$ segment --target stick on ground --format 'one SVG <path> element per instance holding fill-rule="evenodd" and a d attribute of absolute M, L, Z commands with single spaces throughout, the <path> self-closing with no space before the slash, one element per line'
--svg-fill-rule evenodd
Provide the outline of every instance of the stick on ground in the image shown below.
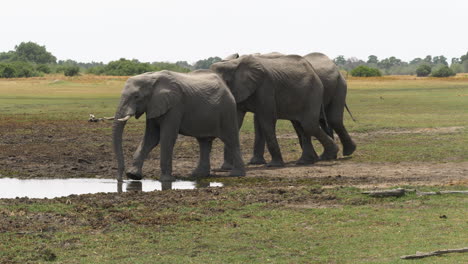
<path fill-rule="evenodd" d="M 427 257 L 434 256 L 451 253 L 459 253 L 468 252 L 468 247 L 464 247 L 466 248 L 455 249 L 451 249 L 441 250 L 430 252 L 425 253 L 423 252 L 418 252 L 414 255 L 410 255 L 402 256 L 399 258 L 404 259 L 414 259 L 423 258 Z"/>

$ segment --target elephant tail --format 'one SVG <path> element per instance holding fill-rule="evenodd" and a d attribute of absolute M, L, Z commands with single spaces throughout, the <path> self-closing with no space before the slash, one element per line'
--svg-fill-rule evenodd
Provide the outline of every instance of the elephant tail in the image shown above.
<path fill-rule="evenodd" d="M 346 103 L 345 102 L 345 107 L 350 116 L 354 122 L 358 122 L 356 120 L 353 116 Z"/>
<path fill-rule="evenodd" d="M 325 134 L 329 135 L 333 140 L 334 136 L 333 130 L 331 127 L 328 122 L 325 112 L 324 106 L 322 103 L 321 107 L 319 123 L 320 123 L 320 127 L 327 133 Z"/>

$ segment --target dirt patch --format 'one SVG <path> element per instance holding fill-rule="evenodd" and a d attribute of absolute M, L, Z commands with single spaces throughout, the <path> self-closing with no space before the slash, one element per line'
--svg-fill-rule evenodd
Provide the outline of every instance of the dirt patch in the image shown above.
<path fill-rule="evenodd" d="M 1 128 L 0 153 L 0 177 L 37 178 L 43 177 L 52 178 L 90 177 L 105 178 L 115 178 L 116 168 L 111 146 L 111 130 L 112 122 L 63 121 L 45 122 L 40 121 L 18 122 L 3 119 Z M 279 139 L 291 139 L 295 145 L 281 145 L 284 158 L 289 162 L 285 168 L 267 168 L 263 166 L 248 166 L 248 178 L 271 179 L 277 178 L 302 179 L 313 179 L 328 185 L 352 185 L 362 187 L 382 187 L 400 185 L 433 185 L 466 184 L 468 180 L 468 162 L 426 163 L 356 163 L 349 159 L 341 159 L 330 162 L 322 162 L 309 166 L 296 166 L 293 161 L 300 155 L 294 133 L 280 134 Z M 175 149 L 174 158 L 174 176 L 186 180 L 191 171 L 196 167 L 198 158 L 198 147 L 195 138 L 180 136 Z M 124 138 L 124 149 L 128 164 L 143 134 L 144 122 L 135 122 L 126 130 Z M 159 150 L 157 147 L 150 155 L 144 166 L 145 177 L 157 179 L 159 175 Z M 464 127 L 446 127 L 391 131 L 377 131 L 371 133 L 455 133 Z M 219 140 L 216 140 L 213 147 L 212 158 L 212 169 L 221 166 L 223 147 Z M 253 135 L 244 133 L 241 137 L 244 160 L 250 159 Z M 213 177 L 222 177 L 228 174 L 220 172 L 213 172 Z"/>

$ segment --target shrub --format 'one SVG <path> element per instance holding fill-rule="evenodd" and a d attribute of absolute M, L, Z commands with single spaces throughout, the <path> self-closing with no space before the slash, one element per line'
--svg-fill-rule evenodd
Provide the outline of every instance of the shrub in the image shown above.
<path fill-rule="evenodd" d="M 63 71 L 65 76 L 75 76 L 79 74 L 80 70 L 81 69 L 77 66 L 65 66 Z"/>
<path fill-rule="evenodd" d="M 17 76 L 16 69 L 11 64 L 3 63 L 1 64 L 0 65 L 0 78 L 13 78 Z"/>
<path fill-rule="evenodd" d="M 369 77 L 382 76 L 382 75 L 379 69 L 369 67 L 362 65 L 355 68 L 351 71 L 351 75 L 357 77 Z"/>
<path fill-rule="evenodd" d="M 37 71 L 47 74 L 51 73 L 51 69 L 48 65 L 44 64 L 40 64 L 36 66 L 36 71 Z"/>
<path fill-rule="evenodd" d="M 447 77 L 456 75 L 456 74 L 452 69 L 445 65 L 444 65 L 433 72 L 432 75 L 434 77 Z"/>
<path fill-rule="evenodd" d="M 426 64 L 423 64 L 417 67 L 419 68 L 416 69 L 416 73 L 418 77 L 423 77 L 428 76 L 431 72 L 431 66 Z"/>

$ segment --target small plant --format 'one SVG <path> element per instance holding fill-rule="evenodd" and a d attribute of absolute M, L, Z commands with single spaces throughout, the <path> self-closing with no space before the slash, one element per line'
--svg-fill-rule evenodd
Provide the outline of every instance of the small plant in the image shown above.
<path fill-rule="evenodd" d="M 444 77 L 455 76 L 456 74 L 452 69 L 445 65 L 444 65 L 433 72 L 432 75 L 434 77 Z"/>
<path fill-rule="evenodd" d="M 382 74 L 379 69 L 369 67 L 362 65 L 355 68 L 351 71 L 351 75 L 357 77 L 375 77 L 382 76 Z"/>
<path fill-rule="evenodd" d="M 424 77 L 428 76 L 431 72 L 431 66 L 426 64 L 423 64 L 417 67 L 419 68 L 416 69 L 416 73 L 418 77 Z"/>
<path fill-rule="evenodd" d="M 66 66 L 64 69 L 64 75 L 67 76 L 74 76 L 79 75 L 80 69 L 78 66 Z"/>

